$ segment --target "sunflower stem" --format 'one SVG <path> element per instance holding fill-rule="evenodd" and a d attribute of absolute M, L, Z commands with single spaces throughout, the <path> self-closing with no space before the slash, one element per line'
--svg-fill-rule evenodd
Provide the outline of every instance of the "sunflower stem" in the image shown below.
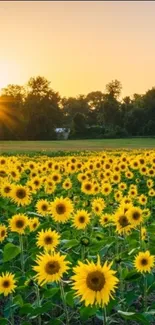
<path fill-rule="evenodd" d="M 36 293 L 37 307 L 40 307 L 41 306 L 40 299 L 40 295 L 39 288 L 36 284 L 35 289 L 36 287 Z M 41 325 L 41 317 L 39 314 L 38 319 L 38 325 Z"/>
<path fill-rule="evenodd" d="M 19 239 L 21 254 L 21 264 L 22 274 L 24 275 L 25 274 L 24 269 L 24 256 L 23 243 L 23 239 L 22 235 L 19 235 Z"/>
<path fill-rule="evenodd" d="M 13 302 L 13 296 L 11 293 L 10 297 L 11 305 L 10 311 L 11 325 L 14 325 L 14 316 L 12 308 Z"/>
<path fill-rule="evenodd" d="M 147 309 L 147 278 L 144 274 L 144 311 L 148 310 Z"/>
<path fill-rule="evenodd" d="M 119 267 L 120 281 L 120 290 L 121 298 L 123 302 L 122 303 L 124 302 L 124 288 L 123 277 L 122 270 L 123 272 L 122 267 L 120 263 Z"/>
<path fill-rule="evenodd" d="M 142 225 L 140 222 L 139 235 L 140 249 L 144 248 L 143 247 L 142 233 Z"/>
<path fill-rule="evenodd" d="M 69 318 L 68 311 L 65 299 L 65 294 L 63 284 L 61 280 L 60 281 L 60 288 L 62 301 L 64 306 L 64 310 L 66 318 L 66 325 L 69 325 Z"/>
<path fill-rule="evenodd" d="M 86 246 L 82 245 L 81 250 L 81 260 L 84 261 L 85 259 L 85 247 Z"/>
<path fill-rule="evenodd" d="M 106 311 L 106 307 L 104 307 L 103 310 L 103 325 L 107 325 L 107 320 Z"/>

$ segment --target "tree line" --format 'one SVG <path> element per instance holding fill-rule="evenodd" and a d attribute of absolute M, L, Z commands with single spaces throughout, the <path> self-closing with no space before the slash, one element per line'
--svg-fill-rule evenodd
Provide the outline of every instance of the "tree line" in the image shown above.
<path fill-rule="evenodd" d="M 29 80 L 26 86 L 23 86 L 11 84 L 1 90 L 0 101 L 0 140 L 48 140 L 57 139 L 55 128 L 69 128 L 70 132 L 69 139 L 97 138 L 108 138 L 138 136 L 155 136 L 155 88 L 149 89 L 144 95 L 135 94 L 131 97 L 127 96 L 122 99 L 120 98 L 122 87 L 120 81 L 116 80 L 112 81 L 106 85 L 105 92 L 99 91 L 95 91 L 91 92 L 86 95 L 80 95 L 76 97 L 61 97 L 59 93 L 55 91 L 51 88 L 50 83 L 46 78 L 38 76 Z"/>

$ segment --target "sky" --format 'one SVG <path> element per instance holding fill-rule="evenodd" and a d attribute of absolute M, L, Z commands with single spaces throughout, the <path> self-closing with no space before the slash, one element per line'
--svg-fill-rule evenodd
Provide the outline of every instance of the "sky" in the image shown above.
<path fill-rule="evenodd" d="M 87 93 L 98 90 L 105 91 L 105 85 L 112 80 L 117 79 L 121 81 L 123 88 L 122 96 L 131 95 L 134 93 L 144 93 L 155 85 L 155 2 L 144 1 L 130 2 L 116 1 L 112 2 L 83 2 L 44 2 L 46 1 L 38 2 L 4 2 L 0 1 L 0 88 L 4 87 L 9 83 L 25 85 L 30 77 L 40 75 L 45 77 L 51 81 L 51 87 L 63 96 L 74 96 Z"/>

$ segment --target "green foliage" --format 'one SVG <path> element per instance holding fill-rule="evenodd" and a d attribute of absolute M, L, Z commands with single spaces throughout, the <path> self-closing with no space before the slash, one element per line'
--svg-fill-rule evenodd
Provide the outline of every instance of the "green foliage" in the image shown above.
<path fill-rule="evenodd" d="M 105 93 L 99 91 L 89 92 L 86 96 L 82 95 L 75 97 L 63 98 L 51 88 L 50 83 L 46 78 L 39 76 L 30 79 L 25 87 L 17 85 L 9 85 L 3 89 L 0 97 L 1 101 L 1 110 L 3 113 L 0 118 L 0 140 L 53 140 L 60 139 L 60 135 L 55 132 L 56 127 L 64 128 L 66 127 L 70 129 L 70 139 L 83 139 L 118 138 L 132 136 L 155 136 L 155 89 L 148 90 L 144 95 L 134 94 L 132 100 L 128 95 L 122 100 L 120 97 L 122 87 L 121 83 L 117 80 L 112 81 L 106 85 L 106 89 Z M 9 119 L 3 118 L 5 116 L 9 116 Z"/>

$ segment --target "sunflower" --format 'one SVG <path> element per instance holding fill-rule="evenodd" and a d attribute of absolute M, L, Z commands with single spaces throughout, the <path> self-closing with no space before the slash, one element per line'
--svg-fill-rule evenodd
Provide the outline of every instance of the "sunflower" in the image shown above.
<path fill-rule="evenodd" d="M 97 263 L 87 261 L 87 265 L 79 261 L 77 266 L 73 269 L 75 274 L 72 276 L 73 284 L 73 288 L 76 292 L 76 297 L 79 297 L 81 301 L 85 301 L 85 306 L 92 305 L 96 305 L 103 306 L 108 304 L 110 298 L 113 298 L 112 294 L 115 292 L 117 285 L 119 281 L 117 277 L 115 277 L 115 271 L 111 270 L 111 265 L 112 263 L 108 265 L 106 261 L 102 267 L 99 256 L 98 257 Z"/>
<path fill-rule="evenodd" d="M 30 192 L 28 188 L 28 187 L 20 185 L 14 185 L 11 192 L 11 197 L 14 202 L 19 206 L 19 205 L 24 206 L 30 204 L 31 201 L 30 196 Z"/>
<path fill-rule="evenodd" d="M 61 181 L 61 174 L 59 173 L 53 172 L 51 176 L 51 181 L 55 183 L 56 184 L 60 183 Z"/>
<path fill-rule="evenodd" d="M 8 294 L 12 293 L 16 287 L 16 280 L 14 278 L 15 275 L 11 273 L 7 272 L 4 274 L 3 272 L 2 275 L 0 277 L 0 294 L 4 293 L 4 296 L 8 296 Z"/>
<path fill-rule="evenodd" d="M 11 183 L 6 181 L 5 182 L 1 184 L 1 189 L 0 189 L 2 197 L 8 197 L 8 199 L 11 195 L 12 187 L 13 187 Z"/>
<path fill-rule="evenodd" d="M 144 205 L 146 205 L 147 201 L 147 197 L 143 194 L 141 194 L 138 199 L 139 204 Z"/>
<path fill-rule="evenodd" d="M 40 199 L 42 200 L 38 200 L 36 204 L 36 209 L 37 213 L 42 215 L 43 216 L 47 216 L 49 213 L 49 202 L 45 199 Z"/>
<path fill-rule="evenodd" d="M 79 210 L 74 214 L 73 221 L 73 226 L 78 229 L 85 229 L 88 224 L 89 224 L 90 220 L 90 215 L 87 211 L 83 210 Z"/>
<path fill-rule="evenodd" d="M 128 172 L 127 170 L 125 174 L 126 178 L 131 179 L 135 176 L 134 175 L 129 169 Z"/>
<path fill-rule="evenodd" d="M 111 182 L 115 184 L 116 184 L 120 183 L 121 177 L 119 173 L 113 173 L 111 177 Z"/>
<path fill-rule="evenodd" d="M 149 196 L 154 197 L 155 195 L 155 190 L 152 188 L 151 188 L 148 193 Z"/>
<path fill-rule="evenodd" d="M 130 188 L 129 193 L 128 191 L 128 195 L 132 198 L 135 198 L 136 197 L 138 193 L 137 194 L 137 189 L 135 188 Z"/>
<path fill-rule="evenodd" d="M 134 267 L 135 267 L 137 271 L 142 273 L 145 272 L 149 272 L 150 274 L 152 267 L 153 269 L 154 263 L 154 256 L 149 254 L 151 253 L 148 251 L 144 252 L 139 252 L 139 253 L 135 258 L 134 263 Z"/>
<path fill-rule="evenodd" d="M 17 168 L 14 167 L 10 169 L 8 173 L 9 173 L 9 177 L 13 180 L 15 181 L 19 181 L 20 179 L 20 174 Z"/>
<path fill-rule="evenodd" d="M 142 175 L 146 175 L 148 171 L 148 167 L 146 166 L 142 166 L 140 169 L 140 174 Z"/>
<path fill-rule="evenodd" d="M 119 207 L 120 211 L 124 211 L 125 214 L 129 209 L 130 209 L 134 206 L 130 203 L 128 203 L 124 204 L 126 203 L 121 203 Z"/>
<path fill-rule="evenodd" d="M 7 172 L 6 174 L 5 168 L 0 168 L 0 179 L 3 178 L 7 177 Z"/>
<path fill-rule="evenodd" d="M 67 190 L 72 188 L 72 183 L 70 179 L 71 178 L 67 178 L 63 183 L 62 185 L 63 189 Z"/>
<path fill-rule="evenodd" d="M 6 226 L 1 224 L 0 227 L 0 242 L 2 242 L 7 236 L 7 227 Z"/>
<path fill-rule="evenodd" d="M 37 235 L 37 245 L 39 248 L 43 248 L 42 247 L 46 249 L 47 250 L 51 250 L 55 249 L 58 245 L 59 244 L 59 240 L 60 236 L 55 230 L 53 231 L 49 228 L 48 230 L 44 230 L 42 229 Z"/>
<path fill-rule="evenodd" d="M 147 231 L 145 227 L 142 227 L 140 231 L 141 231 L 141 236 L 142 240 L 145 240 L 147 235 Z"/>
<path fill-rule="evenodd" d="M 123 191 L 127 189 L 127 187 L 126 183 L 122 182 L 118 185 L 118 188 Z"/>
<path fill-rule="evenodd" d="M 111 184 L 110 183 L 106 183 L 102 186 L 101 190 L 102 194 L 106 196 L 107 196 L 111 193 L 112 189 Z"/>
<path fill-rule="evenodd" d="M 55 253 L 52 255 L 47 253 L 45 254 L 41 254 L 37 256 L 37 258 L 36 262 L 38 265 L 33 267 L 34 271 L 38 272 L 37 273 L 34 278 L 37 280 L 40 285 L 44 285 L 45 283 L 61 281 L 60 280 L 65 272 L 66 273 L 69 268 L 68 264 L 70 263 L 67 261 L 65 261 L 66 255 L 60 255 L 60 253 Z"/>
<path fill-rule="evenodd" d="M 153 177 L 154 177 L 155 173 L 154 169 L 153 168 L 149 168 L 147 172 L 148 176 Z"/>
<path fill-rule="evenodd" d="M 97 200 L 99 199 L 95 199 L 93 200 L 91 206 L 92 204 L 92 209 L 93 213 L 94 213 L 99 216 L 101 215 L 104 205 L 102 205 L 100 201 Z"/>
<path fill-rule="evenodd" d="M 133 159 L 135 160 L 131 161 L 130 165 L 132 169 L 136 170 L 139 169 L 139 164 L 140 166 L 138 159 Z"/>
<path fill-rule="evenodd" d="M 70 218 L 71 214 L 73 211 L 73 205 L 72 201 L 68 198 L 65 198 L 61 197 L 59 198 L 55 198 L 55 200 L 51 203 L 50 207 L 50 211 L 55 222 L 59 222 L 64 223 Z"/>
<path fill-rule="evenodd" d="M 143 209 L 142 212 L 143 216 L 147 218 L 149 218 L 151 214 L 151 211 L 147 208 L 145 209 Z"/>
<path fill-rule="evenodd" d="M 154 185 L 154 183 L 152 179 L 148 179 L 147 182 L 147 186 L 148 188 L 152 188 Z"/>
<path fill-rule="evenodd" d="M 120 202 L 121 201 L 123 197 L 122 192 L 118 190 L 118 191 L 115 192 L 114 197 L 117 202 Z"/>
<path fill-rule="evenodd" d="M 0 158 L 0 165 L 4 165 L 3 166 L 5 165 L 6 167 L 7 161 L 6 157 L 2 156 Z"/>
<path fill-rule="evenodd" d="M 37 190 L 39 190 L 42 186 L 42 182 L 40 178 L 40 177 L 37 176 L 33 178 L 32 182 L 32 186 Z"/>
<path fill-rule="evenodd" d="M 28 221 L 29 228 L 31 232 L 35 231 L 38 227 L 40 224 L 39 220 L 36 216 L 35 218 L 30 218 Z"/>
<path fill-rule="evenodd" d="M 97 183 L 95 183 L 93 189 L 94 195 L 98 194 L 100 191 L 100 185 Z"/>
<path fill-rule="evenodd" d="M 56 186 L 54 182 L 52 181 L 48 181 L 48 179 L 45 183 L 44 190 L 45 188 L 45 193 L 47 194 L 51 194 L 55 192 L 56 188 Z"/>
<path fill-rule="evenodd" d="M 70 165 L 69 163 L 67 170 L 68 168 L 68 173 L 71 174 L 76 172 L 76 164 L 75 163 L 71 163 Z"/>
<path fill-rule="evenodd" d="M 29 225 L 28 218 L 26 215 L 22 214 L 18 214 L 14 215 L 10 220 L 9 218 L 9 226 L 12 232 L 16 232 L 20 234 L 24 234 L 25 228 Z"/>
<path fill-rule="evenodd" d="M 130 230 L 131 232 L 132 226 L 127 215 L 123 210 L 121 212 L 120 210 L 116 212 L 114 216 L 114 220 L 113 220 L 116 226 L 116 231 L 120 234 L 129 234 Z"/>
<path fill-rule="evenodd" d="M 83 182 L 87 180 L 88 178 L 85 173 L 79 173 L 77 176 L 77 178 L 79 182 Z"/>
<path fill-rule="evenodd" d="M 129 222 L 131 223 L 133 227 L 135 227 L 141 224 L 143 220 L 142 210 L 140 208 L 136 207 L 133 207 L 127 211 L 127 214 L 126 212 L 128 219 L 129 217 Z"/>
<path fill-rule="evenodd" d="M 81 190 L 82 192 L 88 195 L 90 195 L 94 193 L 94 187 L 92 182 L 90 181 L 85 181 L 82 183 Z"/>
<path fill-rule="evenodd" d="M 112 218 L 112 216 L 108 214 L 104 214 L 100 216 L 100 223 L 102 226 L 106 226 L 107 225 L 111 222 Z"/>

